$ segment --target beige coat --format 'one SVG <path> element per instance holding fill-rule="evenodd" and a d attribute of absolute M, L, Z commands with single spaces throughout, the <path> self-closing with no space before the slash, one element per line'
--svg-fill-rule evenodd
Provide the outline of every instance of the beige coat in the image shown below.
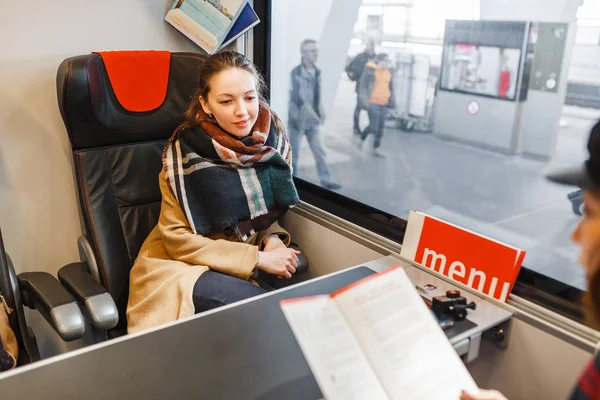
<path fill-rule="evenodd" d="M 18 356 L 18 344 L 15 335 L 10 326 L 8 316 L 14 311 L 8 307 L 1 293 L 0 294 L 0 372 L 9 369 L 16 367 Z"/>
<path fill-rule="evenodd" d="M 193 315 L 194 307 L 192 296 L 193 288 L 199 277 L 209 269 L 254 282 L 252 278 L 255 273 L 259 248 L 262 249 L 264 239 L 271 234 L 279 234 L 288 246 L 290 242 L 290 236 L 277 222 L 267 229 L 252 236 L 245 242 L 238 242 L 235 235 L 226 236 L 222 231 L 206 236 L 194 234 L 183 211 L 180 207 L 166 180 L 166 168 L 159 174 L 159 183 L 162 196 L 161 210 L 158 223 L 145 241 L 130 273 L 130 289 L 127 310 L 128 333 L 134 332 Z"/>

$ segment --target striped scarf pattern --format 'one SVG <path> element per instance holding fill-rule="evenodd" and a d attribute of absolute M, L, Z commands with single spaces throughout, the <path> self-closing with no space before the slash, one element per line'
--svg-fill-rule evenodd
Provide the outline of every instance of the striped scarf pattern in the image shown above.
<path fill-rule="evenodd" d="M 198 125 L 177 130 L 168 142 L 163 152 L 163 164 L 167 170 L 167 179 L 171 189 L 185 214 L 194 233 L 204 235 L 229 229 L 242 241 L 259 231 L 265 229 L 290 208 L 300 202 L 293 182 L 291 166 L 291 147 L 285 134 L 276 131 L 269 111 L 261 106 L 257 120 L 250 134 L 242 139 L 231 136 L 201 112 L 197 116 Z"/>

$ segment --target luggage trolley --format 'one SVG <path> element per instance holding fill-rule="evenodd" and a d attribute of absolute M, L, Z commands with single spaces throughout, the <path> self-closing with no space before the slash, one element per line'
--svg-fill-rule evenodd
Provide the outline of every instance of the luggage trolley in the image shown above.
<path fill-rule="evenodd" d="M 396 67 L 394 87 L 396 102 L 396 106 L 390 113 L 390 119 L 395 120 L 395 126 L 404 131 L 429 132 L 433 130 L 433 115 L 436 87 L 440 68 L 431 67 L 430 57 L 424 55 L 398 54 L 396 58 Z"/>

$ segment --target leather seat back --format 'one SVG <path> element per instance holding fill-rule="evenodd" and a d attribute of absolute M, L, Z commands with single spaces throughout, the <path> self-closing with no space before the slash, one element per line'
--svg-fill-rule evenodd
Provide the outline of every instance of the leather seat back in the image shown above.
<path fill-rule="evenodd" d="M 160 210 L 161 197 L 158 185 L 158 175 L 162 167 L 161 154 L 167 140 L 180 123 L 197 85 L 197 78 L 205 56 L 193 53 L 170 53 L 168 84 L 164 100 L 158 107 L 151 110 L 133 111 L 124 108 L 116 94 L 103 58 L 98 53 L 68 58 L 60 65 L 57 75 L 57 88 L 59 107 L 71 142 L 78 194 L 85 234 L 93 250 L 98 267 L 100 280 L 112 296 L 119 310 L 119 323 L 115 330 L 123 333 L 125 329 L 130 270 L 144 240 L 156 224 Z M 142 74 L 149 75 L 148 85 L 165 77 L 152 77 L 152 71 L 138 71 Z M 126 52 L 135 57 L 137 52 Z"/>

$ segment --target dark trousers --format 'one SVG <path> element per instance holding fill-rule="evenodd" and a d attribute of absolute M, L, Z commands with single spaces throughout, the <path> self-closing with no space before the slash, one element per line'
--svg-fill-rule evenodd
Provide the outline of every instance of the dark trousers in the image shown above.
<path fill-rule="evenodd" d="M 360 126 L 359 124 L 360 112 L 363 108 L 360 105 L 359 101 L 357 99 L 357 103 L 354 111 L 353 120 L 353 129 L 355 133 L 360 133 Z"/>
<path fill-rule="evenodd" d="M 383 135 L 384 125 L 386 119 L 388 107 L 387 105 L 383 106 L 375 104 L 369 104 L 368 115 L 369 113 L 369 126 L 363 132 L 361 136 L 362 140 L 366 139 L 366 137 L 370 134 L 374 135 L 374 148 L 380 147 Z"/>
<path fill-rule="evenodd" d="M 294 176 L 298 176 L 299 168 L 298 164 L 300 155 L 300 149 L 302 136 L 306 136 L 309 146 L 312 151 L 316 163 L 317 171 L 321 184 L 325 186 L 333 182 L 332 176 L 327 161 L 322 138 L 322 134 L 318 126 L 313 126 L 305 130 L 301 130 L 294 128 L 288 128 L 288 136 L 292 150 L 292 163 Z"/>
<path fill-rule="evenodd" d="M 353 128 L 354 134 L 358 134 L 359 135 L 362 133 L 360 129 L 360 113 L 363 109 L 368 111 L 368 109 L 362 106 L 359 98 L 358 91 L 357 92 L 357 100 L 353 116 Z"/>
<path fill-rule="evenodd" d="M 208 310 L 266 293 L 266 290 L 251 283 L 235 277 L 209 270 L 203 273 L 194 285 L 193 294 L 193 301 L 196 313 L 202 312 Z"/>

